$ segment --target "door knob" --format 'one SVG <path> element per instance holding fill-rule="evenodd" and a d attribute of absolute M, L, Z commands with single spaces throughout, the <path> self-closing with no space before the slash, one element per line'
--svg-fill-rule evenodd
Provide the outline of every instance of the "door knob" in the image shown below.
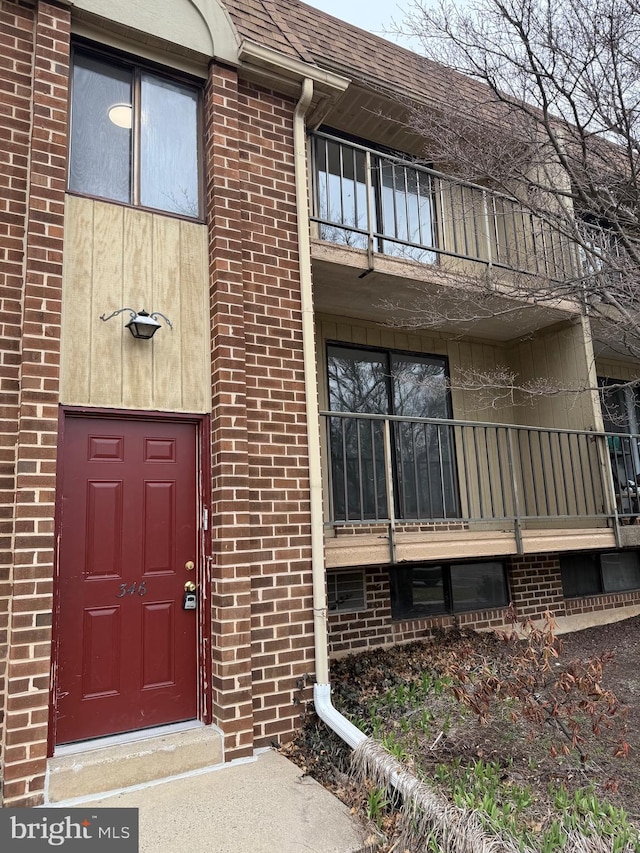
<path fill-rule="evenodd" d="M 196 589 L 196 584 L 192 581 L 188 581 L 184 584 L 184 588 L 185 592 L 194 592 Z"/>

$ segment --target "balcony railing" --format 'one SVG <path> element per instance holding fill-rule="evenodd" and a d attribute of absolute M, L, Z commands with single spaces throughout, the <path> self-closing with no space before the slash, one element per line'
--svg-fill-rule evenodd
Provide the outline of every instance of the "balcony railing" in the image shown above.
<path fill-rule="evenodd" d="M 577 253 L 568 238 L 526 210 L 513 199 L 478 185 L 452 179 L 432 169 L 322 133 L 312 134 L 313 216 L 320 238 L 352 247 L 416 260 L 426 263 L 437 263 L 445 257 L 462 259 L 563 281 L 578 269 Z"/>
<path fill-rule="evenodd" d="M 520 544 L 521 532 L 529 527 L 560 528 L 582 526 L 616 526 L 640 516 L 636 482 L 640 469 L 640 435 L 600 433 L 462 421 L 324 412 L 329 460 L 329 498 L 328 523 L 333 526 L 382 524 L 407 526 L 423 523 L 457 522 L 461 525 L 496 522 L 513 530 Z"/>

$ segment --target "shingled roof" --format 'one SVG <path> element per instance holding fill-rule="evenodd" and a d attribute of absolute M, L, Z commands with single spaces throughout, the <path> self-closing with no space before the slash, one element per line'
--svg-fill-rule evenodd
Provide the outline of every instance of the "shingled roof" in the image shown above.
<path fill-rule="evenodd" d="M 483 100 L 483 87 L 468 78 L 396 44 L 347 23 L 296 0 L 223 0 L 240 37 L 281 52 L 286 56 L 307 62 L 345 75 L 368 86 L 401 92 L 423 101 L 439 101 L 450 95 L 452 89 L 465 89 L 472 100 Z"/>

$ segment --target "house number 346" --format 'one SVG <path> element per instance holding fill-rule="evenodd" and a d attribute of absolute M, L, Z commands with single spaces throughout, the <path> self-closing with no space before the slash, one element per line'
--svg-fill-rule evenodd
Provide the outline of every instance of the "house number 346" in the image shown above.
<path fill-rule="evenodd" d="M 143 596 L 147 593 L 146 582 L 142 580 L 139 584 L 135 582 L 131 583 L 123 583 L 119 585 L 119 591 L 116 597 L 121 598 L 127 595 L 133 596 L 136 592 L 139 596 Z"/>

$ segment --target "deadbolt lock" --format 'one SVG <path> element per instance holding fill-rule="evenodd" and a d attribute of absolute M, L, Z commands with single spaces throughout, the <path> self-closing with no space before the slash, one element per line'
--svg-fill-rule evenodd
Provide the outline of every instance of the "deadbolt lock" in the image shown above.
<path fill-rule="evenodd" d="M 187 571 L 191 571 L 194 569 L 195 565 L 193 561 L 190 560 L 185 563 L 185 568 Z"/>

